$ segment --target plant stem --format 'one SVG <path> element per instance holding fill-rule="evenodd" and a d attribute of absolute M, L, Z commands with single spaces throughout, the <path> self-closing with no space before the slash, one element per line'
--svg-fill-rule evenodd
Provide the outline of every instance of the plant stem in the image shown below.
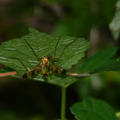
<path fill-rule="evenodd" d="M 61 120 L 67 120 L 65 116 L 66 104 L 66 88 L 64 87 L 60 87 L 62 88 L 62 92 L 61 105 Z"/>

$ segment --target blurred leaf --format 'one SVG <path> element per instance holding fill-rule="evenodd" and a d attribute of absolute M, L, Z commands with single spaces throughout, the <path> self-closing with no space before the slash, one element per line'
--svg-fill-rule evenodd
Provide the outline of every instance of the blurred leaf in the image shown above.
<path fill-rule="evenodd" d="M 6 111 L 0 111 L 0 120 L 15 120 L 16 118 L 14 113 Z"/>
<path fill-rule="evenodd" d="M 97 4 L 99 4 L 101 8 L 100 9 L 99 14 L 98 21 L 101 21 L 102 25 L 103 27 L 103 25 L 106 26 L 107 25 L 108 27 L 108 24 L 112 21 L 114 14 L 115 7 L 116 3 L 118 0 L 112 0 L 110 3 L 109 0 L 100 0 L 100 2 L 99 0 Z M 101 20 L 102 18 L 102 22 Z"/>
<path fill-rule="evenodd" d="M 75 103 L 70 109 L 73 114 L 74 114 L 77 119 L 78 120 L 117 120 L 117 117 L 116 117 L 114 112 L 110 106 L 105 102 L 101 100 L 98 100 L 94 98 L 90 97 L 89 97 L 82 102 Z"/>
<path fill-rule="evenodd" d="M 116 39 L 116 41 L 119 37 L 120 29 L 120 0 L 118 0 L 117 4 L 116 5 L 116 12 L 114 17 L 112 21 L 109 26 L 110 29 L 113 35 L 114 39 Z"/>
<path fill-rule="evenodd" d="M 67 7 L 65 7 L 66 11 L 64 11 L 65 16 L 63 16 L 63 19 L 61 19 L 54 30 L 54 33 L 62 35 L 66 34 L 68 35 L 85 36 L 89 33 L 93 23 L 95 22 L 96 18 L 94 15 L 94 14 L 91 9 L 92 6 L 91 5 L 90 1 L 86 0 L 80 0 L 72 1 L 73 0 L 69 1 L 69 3 L 68 5 L 68 1 L 63 1 L 60 3 Z M 89 23 L 88 21 L 89 19 Z"/>
<path fill-rule="evenodd" d="M 91 57 L 87 60 L 86 61 L 79 69 L 80 72 L 87 72 L 91 73 L 103 71 L 119 71 L 120 69 L 120 61 L 119 57 L 118 59 L 109 59 L 113 57 L 118 49 L 117 47 L 115 48 L 110 48 L 104 51 L 96 53 L 96 54 Z"/>
<path fill-rule="evenodd" d="M 15 70 L 12 69 L 7 67 L 5 68 L 0 68 L 0 73 L 11 72 Z"/>
<path fill-rule="evenodd" d="M 118 119 L 119 120 L 120 118 L 120 112 L 117 112 L 116 115 Z"/>
<path fill-rule="evenodd" d="M 76 64 L 84 55 L 84 51 L 88 49 L 91 43 L 87 42 L 84 38 L 79 38 L 68 36 L 64 36 L 60 37 L 53 35 L 49 35 L 38 31 L 35 29 L 31 28 L 29 29 L 30 33 L 20 38 L 17 38 L 3 43 L 1 47 L 0 45 L 0 63 L 1 63 L 17 71 L 18 74 L 17 77 L 21 77 L 23 74 L 27 72 L 26 68 L 21 64 L 19 60 L 15 59 L 7 58 L 8 57 L 12 57 L 19 58 L 28 68 L 33 69 L 38 63 L 39 62 L 33 52 L 25 41 L 26 39 L 28 42 L 32 47 L 39 58 L 43 57 L 48 54 L 53 56 L 53 57 L 57 58 L 61 55 L 63 50 L 64 50 L 63 54 L 61 58 L 54 64 L 56 65 L 64 68 L 65 69 L 70 69 L 72 65 Z M 68 84 L 69 83 L 76 79 L 73 77 L 67 77 L 66 79 L 66 76 L 62 78 L 58 75 L 52 75 L 54 74 L 50 75 L 47 81 L 53 84 L 64 85 Z M 37 80 L 44 81 L 43 77 L 42 76 L 40 72 L 34 79 Z M 57 41 L 58 43 L 56 50 L 55 48 Z M 56 51 L 56 55 L 54 56 L 55 51 Z M 60 38 L 59 43 L 58 41 L 59 37 Z M 64 51 L 65 46 L 66 48 Z"/>

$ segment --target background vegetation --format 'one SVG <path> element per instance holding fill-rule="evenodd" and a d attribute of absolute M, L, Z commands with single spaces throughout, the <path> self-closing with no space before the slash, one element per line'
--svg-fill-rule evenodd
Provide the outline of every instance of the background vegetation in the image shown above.
<path fill-rule="evenodd" d="M 78 63 L 81 64 L 85 61 L 84 60 L 91 56 L 95 53 L 99 51 L 104 50 L 111 47 L 119 46 L 120 42 L 114 40 L 109 29 L 109 25 L 113 18 L 114 17 L 116 0 L 73 0 L 56 0 L 8 0 L 4 1 L 0 0 L 0 42 L 6 41 L 13 38 L 20 37 L 28 33 L 28 27 L 33 27 L 43 32 L 50 33 L 54 33 L 60 35 L 73 35 L 79 37 L 83 37 L 94 43 L 88 51 L 85 58 Z M 60 118 L 60 100 L 61 94 L 60 88 L 55 86 L 33 81 L 25 81 L 21 79 L 16 79 L 10 78 L 3 77 L 5 78 L 0 78 L 0 119 L 4 118 L 6 120 L 52 120 L 56 118 Z M 69 111 L 69 107 L 74 103 L 80 101 L 87 96 L 92 96 L 96 98 L 100 98 L 104 100 L 112 106 L 116 112 L 120 110 L 120 101 L 119 103 L 120 95 L 120 77 L 119 72 L 103 72 L 98 74 L 94 74 L 89 77 L 82 79 L 78 82 L 71 86 L 67 90 L 67 118 L 71 120 L 74 118 Z M 118 50 L 117 56 L 120 56 Z M 73 70 L 74 68 L 77 66 L 73 66 Z"/>

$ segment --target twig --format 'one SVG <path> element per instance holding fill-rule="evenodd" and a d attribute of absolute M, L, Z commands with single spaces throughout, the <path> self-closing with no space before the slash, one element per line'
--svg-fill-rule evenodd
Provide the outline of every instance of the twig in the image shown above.
<path fill-rule="evenodd" d="M 14 75 L 18 73 L 15 71 L 12 72 L 0 73 L 0 77 L 3 77 L 13 75 Z"/>

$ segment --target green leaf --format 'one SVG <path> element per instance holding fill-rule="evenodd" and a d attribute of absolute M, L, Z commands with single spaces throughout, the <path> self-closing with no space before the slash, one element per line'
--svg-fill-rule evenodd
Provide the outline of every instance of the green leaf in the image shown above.
<path fill-rule="evenodd" d="M 96 54 L 91 57 L 87 60 L 86 61 L 79 69 L 80 72 L 86 72 L 93 73 L 103 71 L 116 71 L 120 70 L 120 60 L 118 59 L 113 59 L 113 60 L 111 59 L 115 54 L 118 49 L 117 47 L 113 48 L 110 48 L 104 51 L 96 53 Z"/>
<path fill-rule="evenodd" d="M 0 73 L 10 72 L 15 71 L 13 69 L 6 67 L 8 68 L 0 68 Z"/>
<path fill-rule="evenodd" d="M 52 34 L 49 35 L 45 33 L 42 33 L 33 28 L 31 28 L 29 29 L 30 33 L 20 38 L 13 39 L 3 43 L 1 47 L 0 45 L 0 63 L 1 63 L 17 71 L 18 75 L 16 76 L 21 78 L 22 75 L 27 72 L 26 68 L 22 65 L 20 61 L 16 59 L 6 58 L 8 57 L 12 57 L 19 58 L 28 68 L 33 69 L 39 62 L 33 52 L 25 41 L 25 40 L 28 42 L 35 52 L 37 54 L 38 58 L 44 57 L 44 56 L 49 54 L 53 56 L 51 57 L 59 58 L 59 57 L 62 53 L 63 49 L 64 51 L 63 54 L 61 58 L 55 62 L 55 65 L 59 66 L 67 70 L 68 69 L 70 69 L 72 65 L 76 64 L 83 56 L 84 58 L 84 51 L 86 51 L 89 47 L 91 43 L 87 42 L 84 38 L 78 38 L 71 36 L 63 36 L 59 37 Z M 49 76 L 47 82 L 54 84 L 61 85 L 65 85 L 75 80 L 75 78 L 64 76 L 66 77 L 61 78 L 61 75 L 53 75 L 53 74 Z M 43 77 L 40 71 L 40 74 L 39 74 L 34 78 L 35 80 L 44 81 Z M 57 47 L 55 47 L 57 43 L 58 42 L 58 44 Z M 56 50 L 56 54 L 54 57 L 55 52 Z M 60 39 L 59 42 L 58 41 L 58 39 Z M 67 49 L 64 50 L 64 47 L 65 48 Z"/>
<path fill-rule="evenodd" d="M 120 0 L 118 0 L 118 1 L 116 5 L 116 12 L 114 17 L 112 21 L 109 25 L 109 27 L 113 35 L 114 39 L 118 40 L 117 39 L 119 38 L 120 28 Z"/>
<path fill-rule="evenodd" d="M 112 108 L 105 102 L 101 100 L 98 100 L 94 98 L 90 97 L 89 97 L 82 102 L 75 103 L 70 109 L 73 114 L 74 114 L 77 119 L 78 120 L 117 120 L 117 117 L 116 117 L 114 112 Z"/>

